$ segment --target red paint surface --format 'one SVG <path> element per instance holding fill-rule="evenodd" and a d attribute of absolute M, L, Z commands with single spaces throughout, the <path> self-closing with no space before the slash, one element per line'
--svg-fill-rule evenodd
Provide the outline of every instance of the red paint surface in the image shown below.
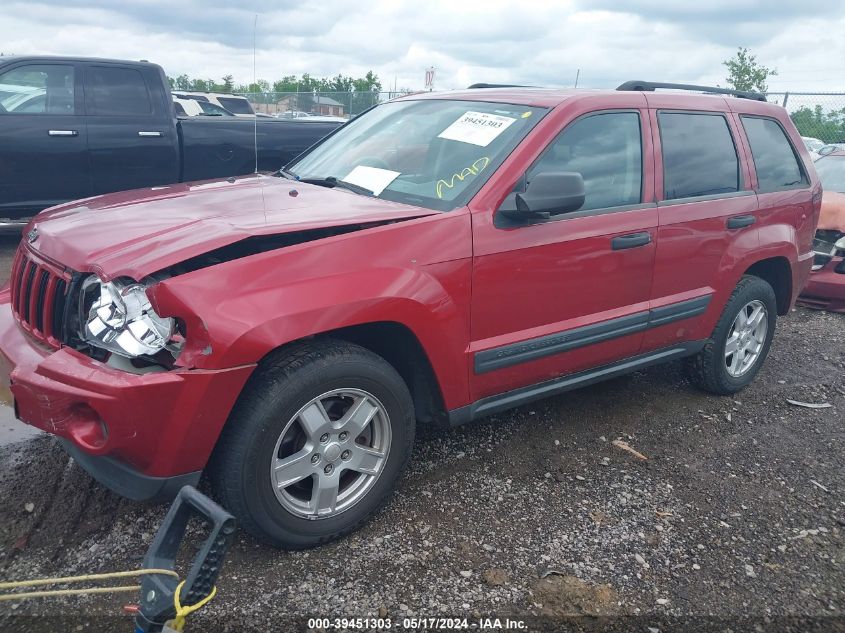
<path fill-rule="evenodd" d="M 291 181 L 259 176 L 114 194 L 55 208 L 35 219 L 40 235 L 37 247 L 42 256 L 73 269 L 110 278 L 128 276 L 138 279 L 194 256 L 248 237 L 332 226 L 398 221 L 227 262 L 167 279 L 149 291 L 157 312 L 185 320 L 188 342 L 175 371 L 141 376 L 121 372 L 66 348 L 54 352 L 33 342 L 12 319 L 7 292 L 0 294 L 0 349 L 23 420 L 74 440 L 90 453 L 113 455 L 150 475 L 173 475 L 202 468 L 239 393 L 257 362 L 281 344 L 344 327 L 384 321 L 402 324 L 419 340 L 432 366 L 447 409 L 459 408 L 477 399 L 678 342 L 708 336 L 736 282 L 751 265 L 765 258 L 784 258 L 792 271 L 792 300 L 807 280 L 812 259 L 811 244 L 819 212 L 820 186 L 800 138 L 782 108 L 745 100 L 685 95 L 614 92 L 522 91 L 497 90 L 448 93 L 450 99 L 500 100 L 554 108 L 504 162 L 467 207 L 443 213 L 298 183 L 299 196 L 290 196 Z M 738 145 L 747 196 L 645 208 L 508 229 L 494 227 L 494 212 L 524 171 L 561 129 L 582 113 L 619 108 L 640 110 L 644 135 L 644 203 L 662 200 L 662 168 L 654 114 L 656 108 L 726 111 Z M 473 372 L 473 353 L 707 294 L 714 296 L 705 315 L 610 341 L 478 375 Z M 760 113 L 780 120 L 810 168 L 810 188 L 756 196 L 756 177 L 742 130 L 733 112 Z M 653 241 L 645 247 L 619 251 L 609 249 L 612 237 L 637 232 L 650 232 Z M 728 216 L 754 214 L 758 222 L 740 231 L 725 230 Z M 99 438 L 91 420 L 93 410 L 109 425 L 108 438 Z"/>
<path fill-rule="evenodd" d="M 834 257 L 821 269 L 811 273 L 800 297 L 800 302 L 804 305 L 811 307 L 845 314 L 845 273 L 839 273 L 835 270 L 838 266 L 842 269 L 845 259 L 841 257 Z"/>

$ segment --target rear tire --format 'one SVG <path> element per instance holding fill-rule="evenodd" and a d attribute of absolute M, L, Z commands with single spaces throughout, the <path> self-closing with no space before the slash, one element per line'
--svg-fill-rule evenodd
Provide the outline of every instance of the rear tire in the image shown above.
<path fill-rule="evenodd" d="M 776 296 L 770 284 L 759 277 L 743 276 L 729 299 L 713 332 L 703 348 L 697 355 L 687 359 L 686 368 L 691 381 L 700 388 L 719 395 L 728 395 L 738 392 L 751 383 L 759 371 L 768 353 L 775 329 L 777 314 Z"/>
<path fill-rule="evenodd" d="M 404 381 L 388 362 L 368 350 L 344 341 L 322 340 L 295 346 L 263 361 L 245 388 L 218 441 L 209 469 L 212 486 L 220 502 L 237 517 L 243 527 L 255 537 L 283 549 L 302 549 L 328 542 L 356 530 L 384 504 L 409 459 L 415 432 L 415 420 L 412 400 Z"/>

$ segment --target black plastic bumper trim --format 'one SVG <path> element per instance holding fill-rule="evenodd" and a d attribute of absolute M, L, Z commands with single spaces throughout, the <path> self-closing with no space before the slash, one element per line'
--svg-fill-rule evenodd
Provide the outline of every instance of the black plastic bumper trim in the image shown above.
<path fill-rule="evenodd" d="M 74 460 L 96 480 L 111 490 L 124 497 L 137 501 L 157 501 L 173 499 L 184 485 L 196 486 L 200 479 L 201 470 L 171 477 L 155 477 L 146 475 L 113 458 L 105 456 L 93 456 L 85 452 L 67 439 L 58 438 L 64 449 Z"/>

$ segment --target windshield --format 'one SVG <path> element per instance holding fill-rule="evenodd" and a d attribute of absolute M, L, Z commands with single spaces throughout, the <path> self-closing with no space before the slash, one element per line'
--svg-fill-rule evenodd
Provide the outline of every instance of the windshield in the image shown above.
<path fill-rule="evenodd" d="M 845 156 L 824 156 L 815 162 L 815 167 L 822 183 L 824 190 L 845 193 Z"/>
<path fill-rule="evenodd" d="M 287 171 L 301 179 L 333 179 L 366 188 L 379 198 L 447 211 L 466 204 L 508 155 L 548 110 L 543 108 L 484 102 L 447 100 L 409 100 L 385 103 L 347 124 L 303 157 L 288 166 Z"/>

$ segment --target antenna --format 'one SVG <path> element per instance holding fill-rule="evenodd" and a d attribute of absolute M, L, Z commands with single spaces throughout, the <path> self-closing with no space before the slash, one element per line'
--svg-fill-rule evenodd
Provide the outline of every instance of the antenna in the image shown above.
<path fill-rule="evenodd" d="M 256 38 L 258 13 L 256 13 L 254 18 L 253 41 L 253 84 L 257 90 L 256 59 Z M 257 122 L 258 116 L 257 112 L 254 112 L 254 143 L 255 165 L 255 169 L 254 173 L 258 174 L 258 165 L 259 163 L 258 158 L 257 135 Z"/>

